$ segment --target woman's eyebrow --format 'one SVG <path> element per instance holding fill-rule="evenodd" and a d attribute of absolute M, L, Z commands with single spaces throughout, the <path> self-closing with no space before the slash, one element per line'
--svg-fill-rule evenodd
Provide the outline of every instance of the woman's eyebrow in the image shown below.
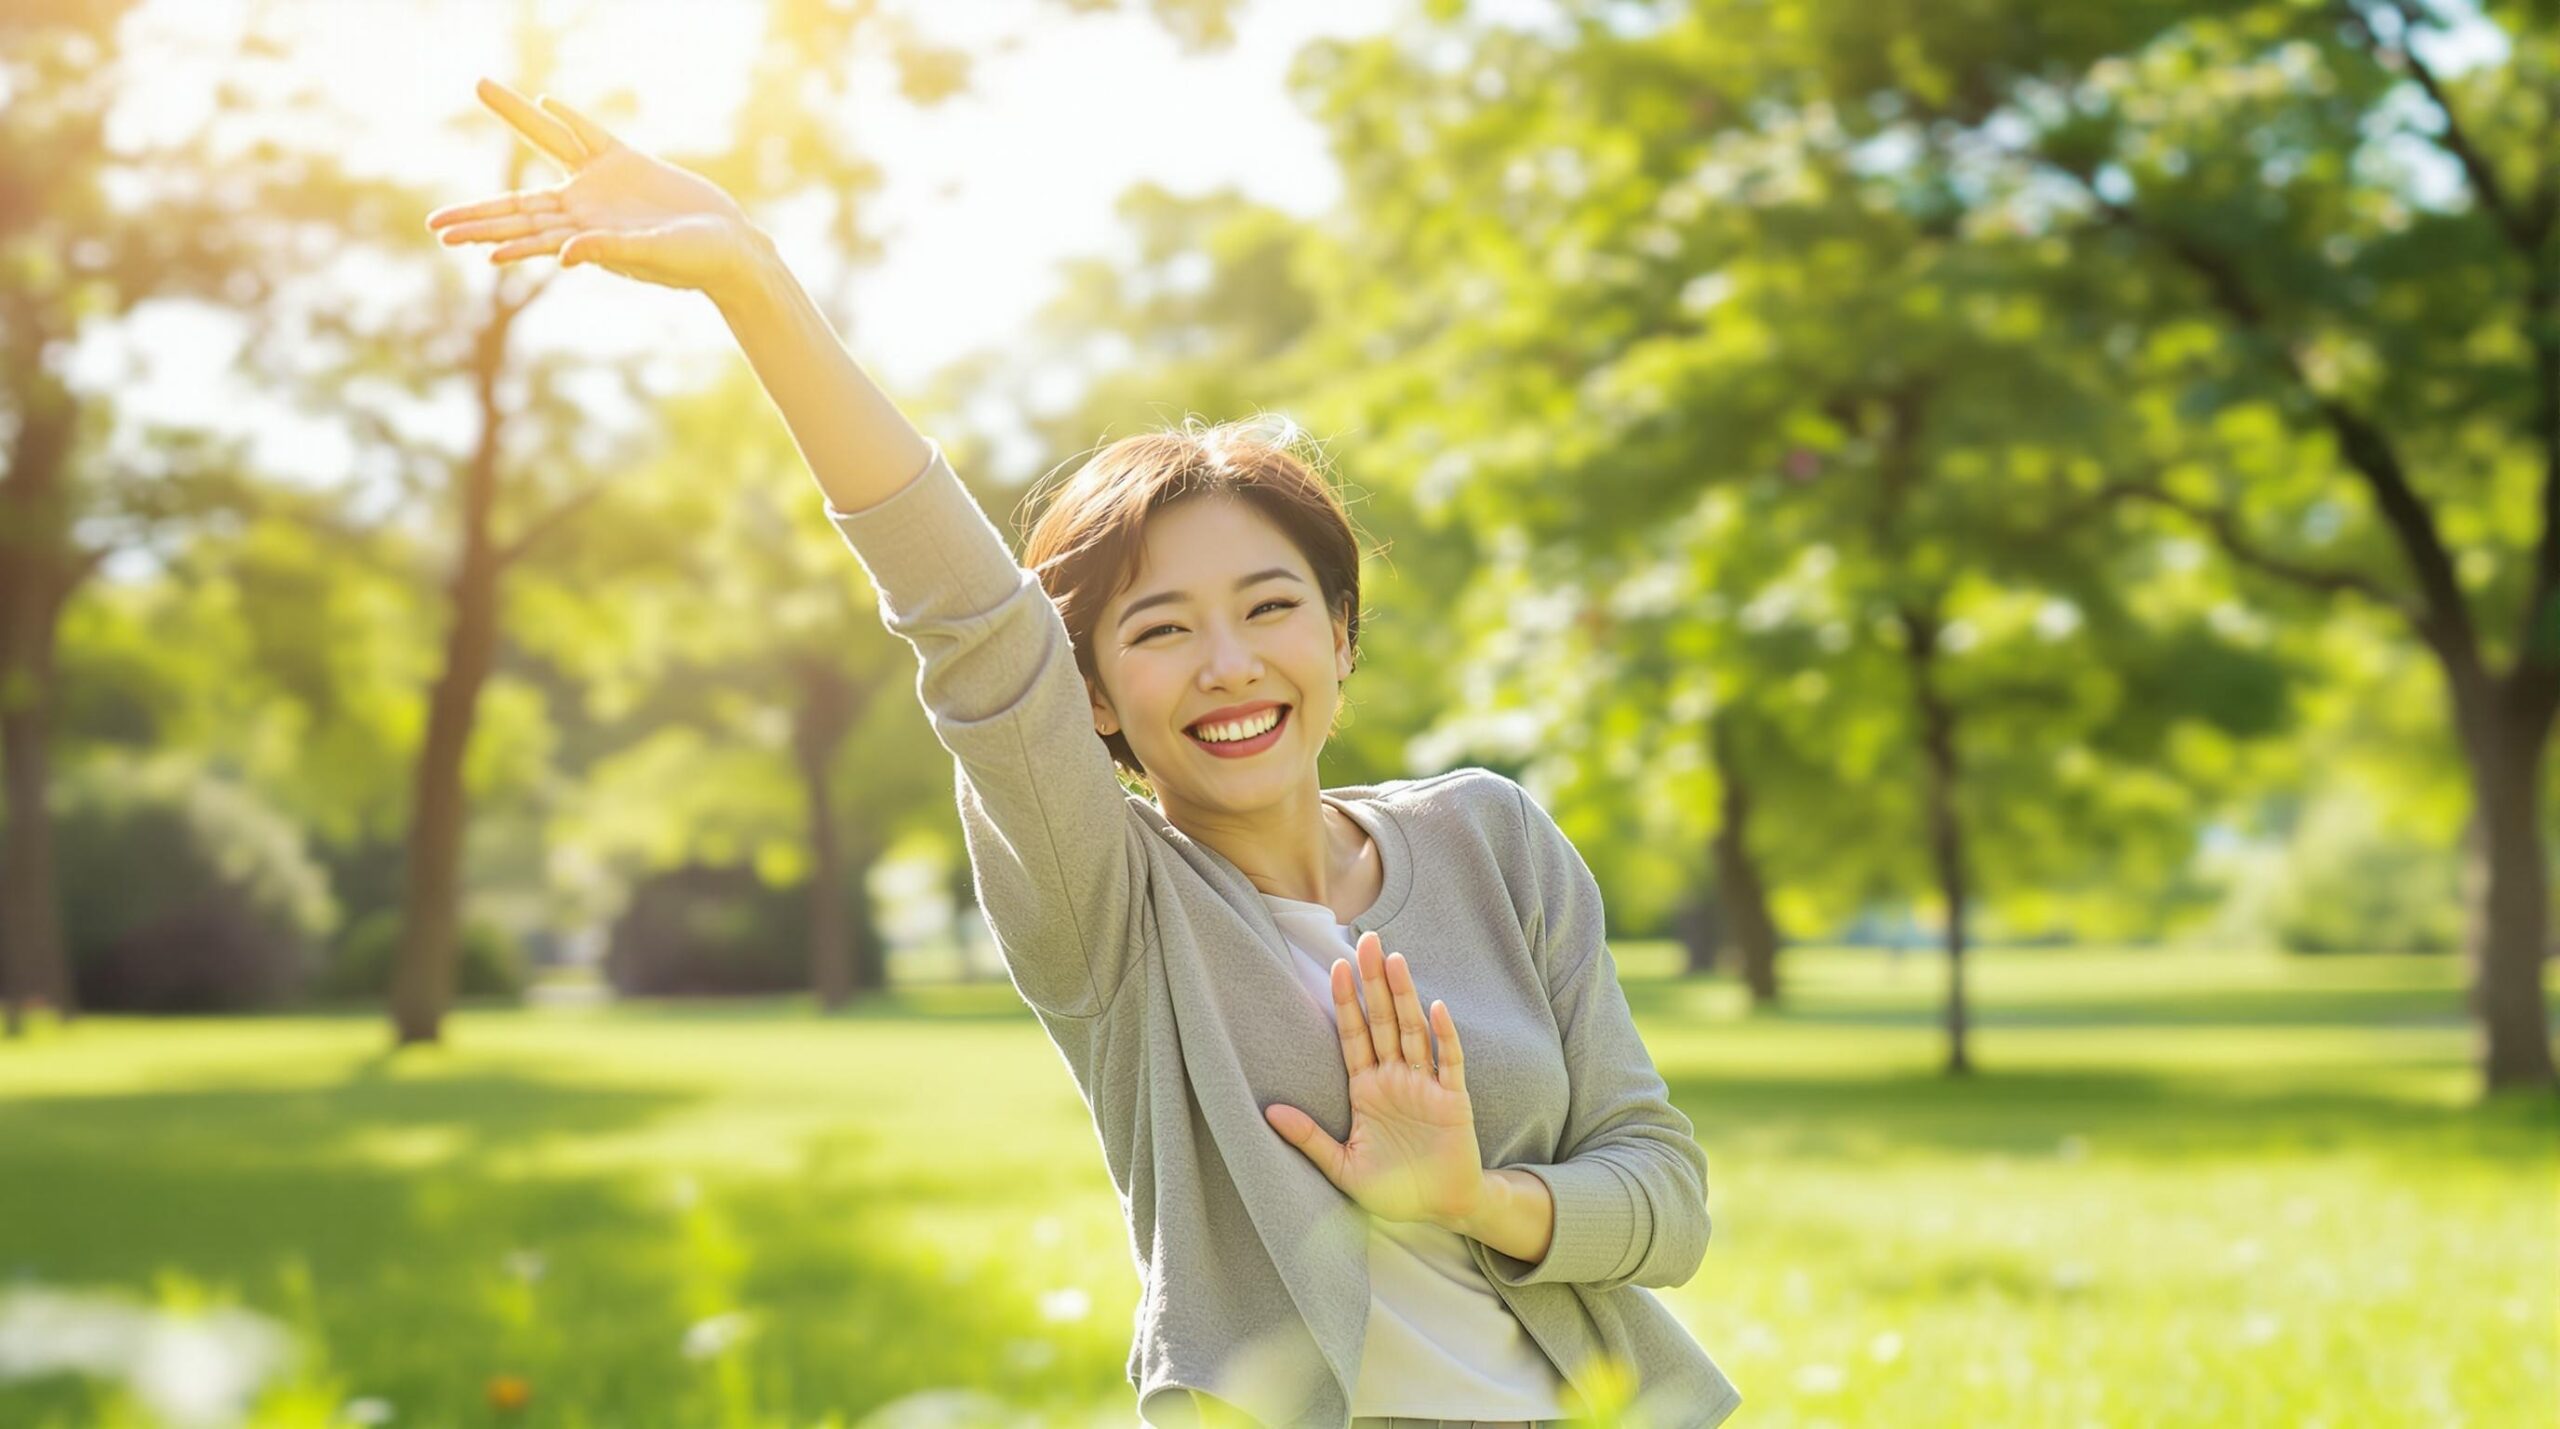
<path fill-rule="evenodd" d="M 1161 591 L 1135 600 L 1126 607 L 1119 619 L 1123 624 L 1131 617 L 1153 606 L 1188 601 L 1190 597 L 1187 591 Z M 1234 589 L 1240 592 L 1255 584 L 1272 579 L 1283 579 L 1305 584 L 1303 580 L 1289 569 L 1276 567 L 1252 573 L 1237 579 Z"/>

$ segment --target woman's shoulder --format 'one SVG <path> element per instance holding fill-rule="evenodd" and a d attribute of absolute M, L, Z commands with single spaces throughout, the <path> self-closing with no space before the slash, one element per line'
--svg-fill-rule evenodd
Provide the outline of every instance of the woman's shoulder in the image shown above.
<path fill-rule="evenodd" d="M 1335 799 L 1366 804 L 1385 810 L 1416 833 L 1447 832 L 1455 822 L 1477 829 L 1481 836 L 1495 836 L 1518 828 L 1523 791 L 1512 778 L 1480 766 L 1466 766 L 1431 775 L 1326 790 Z"/>

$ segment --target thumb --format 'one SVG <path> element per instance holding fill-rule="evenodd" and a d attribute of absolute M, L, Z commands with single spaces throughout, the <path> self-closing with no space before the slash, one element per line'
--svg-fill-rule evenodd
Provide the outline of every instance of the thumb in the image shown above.
<path fill-rule="evenodd" d="M 1311 1117 L 1297 1108 L 1283 1104 L 1273 1104 L 1265 1109 L 1266 1119 L 1281 1136 L 1308 1157 L 1325 1176 L 1339 1188 L 1339 1176 L 1344 1154 L 1343 1147 L 1326 1133 Z"/>
<path fill-rule="evenodd" d="M 600 263 L 613 256 L 612 235 L 594 232 L 576 234 L 563 244 L 557 256 L 561 268 L 570 268 L 585 263 Z"/>

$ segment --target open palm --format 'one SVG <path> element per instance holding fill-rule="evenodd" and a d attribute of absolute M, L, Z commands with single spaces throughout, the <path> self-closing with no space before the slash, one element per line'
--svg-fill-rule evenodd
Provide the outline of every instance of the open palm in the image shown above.
<path fill-rule="evenodd" d="M 1472 1212 L 1483 1181 L 1483 1169 L 1456 1027 L 1445 1003 L 1434 1001 L 1428 1021 L 1404 956 L 1383 956 L 1378 934 L 1364 934 L 1356 950 L 1368 1011 L 1355 1002 L 1353 964 L 1337 959 L 1331 971 L 1331 988 L 1345 1061 L 1352 1118 L 1347 1139 L 1337 1143 L 1301 1109 L 1279 1103 L 1266 1109 L 1267 1120 L 1342 1192 L 1379 1219 L 1449 1224 Z M 1436 1071 L 1431 1046 L 1434 1031 L 1440 1047 Z"/>
<path fill-rule="evenodd" d="M 566 182 L 438 209 L 426 219 L 445 244 L 494 243 L 493 264 L 550 254 L 567 267 L 590 262 L 623 276 L 667 287 L 710 291 L 739 274 L 750 251 L 751 225 L 737 202 L 715 182 L 632 148 L 572 107 L 545 96 L 537 106 L 506 86 L 483 78 L 477 96 L 529 143 L 568 172 Z"/>

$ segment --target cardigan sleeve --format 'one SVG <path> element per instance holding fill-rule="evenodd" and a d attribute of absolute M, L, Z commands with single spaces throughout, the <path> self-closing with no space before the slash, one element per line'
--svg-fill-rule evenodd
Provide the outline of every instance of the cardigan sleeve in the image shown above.
<path fill-rule="evenodd" d="M 1602 1290 L 1633 1284 L 1663 1288 L 1684 1283 L 1697 1272 L 1711 1234 L 1705 1158 L 1689 1119 L 1676 1108 L 1638 1033 L 1605 942 L 1602 897 L 1585 861 L 1544 809 L 1514 783 L 1534 881 L 1535 911 L 1530 937 L 1561 1032 L 1570 1086 L 1569 1110 L 1556 1164 L 1520 1165 L 1548 1185 L 1554 1200 L 1554 1228 L 1548 1252 L 1534 1265 L 1486 1247 L 1506 1285 L 1577 1282 Z"/>
<path fill-rule="evenodd" d="M 1033 574 L 1019 566 L 987 517 L 953 472 L 939 442 L 933 442 L 926 466 L 895 494 L 857 512 L 824 509 L 873 581 L 884 624 L 913 647 L 919 659 L 917 691 L 938 741 L 954 756 L 957 803 L 980 900 L 1019 993 L 1034 1007 L 1063 1017 L 1087 1017 L 1104 1010 L 1138 953 L 1135 830 L 1106 748 L 1093 727 L 1087 694 L 1063 620 Z"/>

